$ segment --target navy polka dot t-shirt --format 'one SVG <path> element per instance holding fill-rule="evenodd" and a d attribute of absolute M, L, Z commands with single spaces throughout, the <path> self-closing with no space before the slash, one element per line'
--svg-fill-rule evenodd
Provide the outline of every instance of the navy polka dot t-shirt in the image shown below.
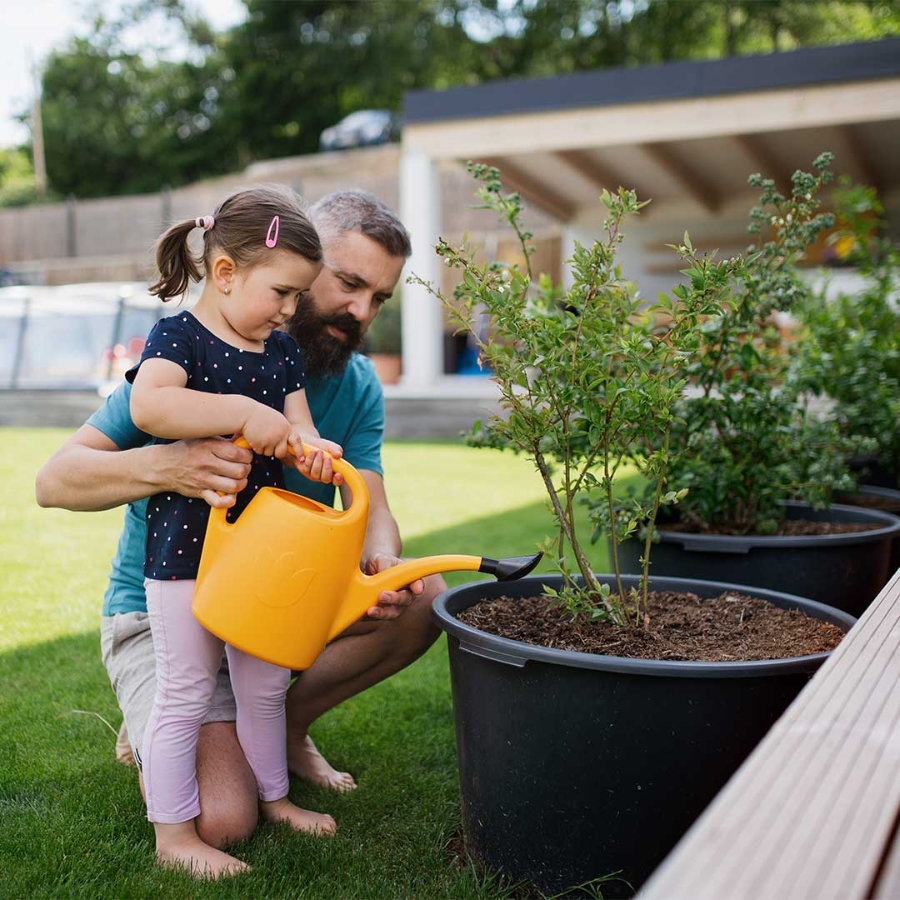
<path fill-rule="evenodd" d="M 286 396 L 305 387 L 305 371 L 302 352 L 293 338 L 279 331 L 272 332 L 261 353 L 241 350 L 226 343 L 208 330 L 188 311 L 160 320 L 150 332 L 141 359 L 162 358 L 179 364 L 187 374 L 187 388 L 214 394 L 242 394 L 283 412 Z M 156 580 L 196 579 L 210 507 L 202 500 L 187 498 L 172 491 L 150 497 L 147 507 L 147 538 L 144 576 Z M 284 487 L 282 463 L 274 457 L 254 455 L 247 487 L 238 496 L 236 505 L 228 511 L 228 521 L 234 521 L 262 486 Z M 139 364 L 125 376 L 133 383 Z M 155 438 L 155 443 L 171 443 L 166 439 Z"/>

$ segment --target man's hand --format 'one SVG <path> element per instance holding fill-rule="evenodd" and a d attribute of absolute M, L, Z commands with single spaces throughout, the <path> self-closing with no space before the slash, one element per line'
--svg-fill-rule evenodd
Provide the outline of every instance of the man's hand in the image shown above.
<path fill-rule="evenodd" d="M 425 587 L 423 579 L 418 579 L 400 591 L 382 591 L 377 597 L 377 605 L 369 608 L 366 613 L 367 618 L 382 620 L 392 620 L 398 618 L 413 601 L 415 597 L 423 593 Z M 379 554 L 366 560 L 363 569 L 366 574 L 373 575 L 397 565 L 403 561 L 399 558 L 388 554 Z"/>
<path fill-rule="evenodd" d="M 167 485 L 164 489 L 170 489 L 188 497 L 201 498 L 213 508 L 230 508 L 236 501 L 236 495 L 246 487 L 253 455 L 251 450 L 238 446 L 229 440 L 221 438 L 181 440 L 172 444 L 158 445 L 154 448 L 160 456 L 158 477 Z"/>
<path fill-rule="evenodd" d="M 166 444 L 148 444 L 123 450 L 94 426 L 85 424 L 60 447 L 43 466 L 36 476 L 36 499 L 40 506 L 76 510 L 104 510 L 145 498 L 164 491 L 174 491 L 189 497 L 201 498 L 212 506 L 227 508 L 234 504 L 237 493 L 246 486 L 253 453 L 220 438 L 184 440 Z"/>

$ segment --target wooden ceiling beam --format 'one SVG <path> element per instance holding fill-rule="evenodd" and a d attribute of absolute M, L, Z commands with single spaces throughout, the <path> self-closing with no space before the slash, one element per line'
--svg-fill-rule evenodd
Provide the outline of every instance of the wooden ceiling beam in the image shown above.
<path fill-rule="evenodd" d="M 599 190 L 606 189 L 614 193 L 623 183 L 623 179 L 612 170 L 589 156 L 586 152 L 579 150 L 560 150 L 552 154 L 570 168 L 589 181 Z"/>
<path fill-rule="evenodd" d="M 487 157 L 477 160 L 484 164 L 496 167 L 499 171 L 504 187 L 519 193 L 527 201 L 541 208 L 563 222 L 568 222 L 573 219 L 576 211 L 576 206 L 563 198 L 552 187 L 527 173 L 507 159 Z"/>
<path fill-rule="evenodd" d="M 839 128 L 840 134 L 849 158 L 850 166 L 858 172 L 858 177 L 867 185 L 874 188 L 880 194 L 883 189 L 882 181 L 871 165 L 871 161 L 860 140 L 857 132 L 852 125 L 846 125 Z"/>
<path fill-rule="evenodd" d="M 720 199 L 710 187 L 708 183 L 691 171 L 679 160 L 675 157 L 668 145 L 660 143 L 645 143 L 640 145 L 640 149 L 650 157 L 656 165 L 674 179 L 684 191 L 707 211 L 711 213 L 715 212 L 720 206 Z"/>
<path fill-rule="evenodd" d="M 736 134 L 729 136 L 729 140 L 738 147 L 745 155 L 749 157 L 753 165 L 764 178 L 769 178 L 773 180 L 777 189 L 786 196 L 790 193 L 792 185 L 791 172 L 787 171 L 761 144 L 756 137 L 745 134 Z"/>

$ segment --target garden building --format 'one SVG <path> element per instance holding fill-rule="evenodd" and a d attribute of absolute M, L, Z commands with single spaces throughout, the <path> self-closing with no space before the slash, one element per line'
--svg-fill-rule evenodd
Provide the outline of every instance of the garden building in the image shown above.
<path fill-rule="evenodd" d="M 748 174 L 759 171 L 787 191 L 793 170 L 809 167 L 823 149 L 835 153 L 834 171 L 879 189 L 893 232 L 900 230 L 900 38 L 882 41 L 806 49 L 770 55 L 587 72 L 552 78 L 509 81 L 443 91 L 417 91 L 406 94 L 400 177 L 401 214 L 416 239 L 409 269 L 435 284 L 447 279 L 431 247 L 439 235 L 452 240 L 455 230 L 441 206 L 440 174 L 447 163 L 471 160 L 498 166 L 507 188 L 518 190 L 527 204 L 558 224 L 559 251 L 544 255 L 553 275 L 552 260 L 568 258 L 576 240 L 588 245 L 597 237 L 605 210 L 598 198 L 603 189 L 634 188 L 640 198 L 653 200 L 630 231 L 621 256 L 625 276 L 637 282 L 644 297 L 651 299 L 677 282 L 681 259 L 666 245 L 680 242 L 688 229 L 695 247 L 732 254 L 747 247 L 747 213 L 759 195 L 747 183 Z M 410 391 L 428 391 L 445 380 L 442 367 L 442 314 L 439 303 L 421 287 L 406 285 L 403 312 L 403 386 Z M 830 247 L 823 242 L 812 264 L 829 264 Z M 541 224 L 529 223 L 537 238 L 542 236 Z"/>

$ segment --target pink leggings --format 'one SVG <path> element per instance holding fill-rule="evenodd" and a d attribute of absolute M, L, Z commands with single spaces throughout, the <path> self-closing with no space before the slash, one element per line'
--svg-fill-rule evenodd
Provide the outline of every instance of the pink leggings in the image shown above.
<path fill-rule="evenodd" d="M 161 823 L 180 823 L 193 819 L 201 813 L 196 775 L 196 748 L 200 728 L 211 702 L 224 647 L 237 707 L 237 737 L 256 779 L 261 801 L 279 800 L 288 794 L 286 748 L 285 698 L 291 671 L 256 659 L 228 645 L 201 626 L 190 611 L 195 584 L 194 580 L 158 581 L 147 579 L 145 585 L 156 663 L 156 695 L 144 737 L 142 766 L 149 821 Z"/>

